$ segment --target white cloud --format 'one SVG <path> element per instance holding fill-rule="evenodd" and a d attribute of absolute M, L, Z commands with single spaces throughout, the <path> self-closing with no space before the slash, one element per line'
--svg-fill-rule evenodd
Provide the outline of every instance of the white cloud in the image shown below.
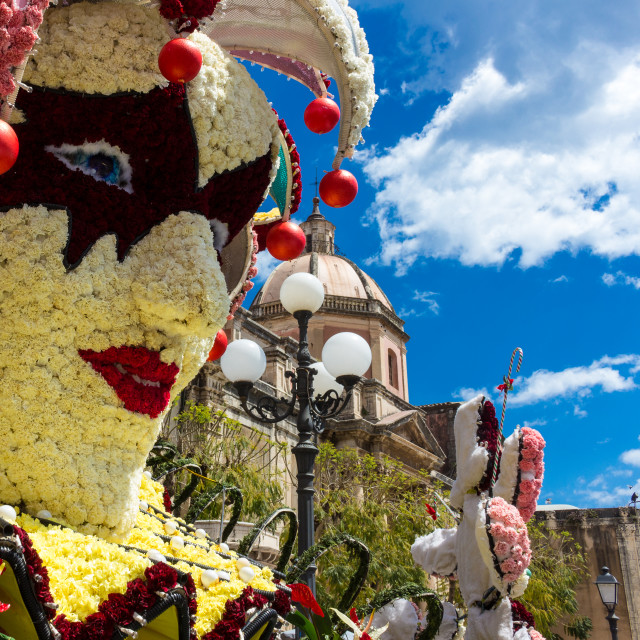
<path fill-rule="evenodd" d="M 599 474 L 589 481 L 581 477 L 577 479 L 573 493 L 590 506 L 605 506 L 607 507 L 627 505 L 634 490 L 639 490 L 640 480 L 636 480 L 635 484 L 629 488 L 628 484 L 616 486 L 610 485 L 609 480 L 611 476 L 608 470 L 607 473 Z"/>
<path fill-rule="evenodd" d="M 566 275 L 562 275 L 558 277 L 549 281 L 552 283 L 565 283 L 569 281 L 568 277 Z"/>
<path fill-rule="evenodd" d="M 640 467 L 640 449 L 632 449 L 626 451 L 621 454 L 620 459 L 623 463 L 628 465 Z"/>
<path fill-rule="evenodd" d="M 462 387 L 453 393 L 453 397 L 464 402 L 470 400 L 479 395 L 483 395 L 487 399 L 491 400 L 490 394 L 486 387 L 478 389 L 466 387 Z"/>
<path fill-rule="evenodd" d="M 574 416 L 575 416 L 579 418 L 584 418 L 588 416 L 588 415 L 587 411 L 583 410 L 579 405 L 574 405 L 573 412 Z"/>
<path fill-rule="evenodd" d="M 536 370 L 529 378 L 517 378 L 513 386 L 517 389 L 515 394 L 508 396 L 511 406 L 531 405 L 540 402 L 562 399 L 579 399 L 589 396 L 596 388 L 606 393 L 631 390 L 637 388 L 633 375 L 640 363 L 640 355 L 628 354 L 614 357 L 605 356 L 587 366 L 570 367 L 560 371 Z M 574 405 L 574 415 L 583 417 L 584 412 L 578 405 Z M 618 368 L 631 365 L 629 375 L 624 375 Z"/>
<path fill-rule="evenodd" d="M 602 281 L 608 286 L 612 286 L 616 284 L 620 284 L 632 286 L 636 289 L 640 289 L 640 277 L 630 276 L 621 271 L 617 271 L 616 274 L 608 273 L 604 273 L 602 276 Z"/>
<path fill-rule="evenodd" d="M 440 307 L 438 303 L 434 298 L 439 293 L 430 291 L 418 292 L 420 291 L 414 291 L 413 301 L 414 300 L 425 303 L 428 307 L 430 311 L 438 316 Z"/>
<path fill-rule="evenodd" d="M 544 426 L 547 424 L 547 420 L 539 418 L 531 421 L 524 421 L 523 426 L 523 427 L 534 428 L 540 426 Z"/>
<path fill-rule="evenodd" d="M 268 251 L 261 251 L 258 255 L 256 265 L 258 273 L 252 281 L 257 285 L 263 284 L 271 273 L 281 262 L 269 254 Z"/>
<path fill-rule="evenodd" d="M 640 118 L 640 46 L 633 49 L 588 33 L 569 38 L 572 48 L 558 58 L 530 33 L 534 54 L 542 57 L 538 68 L 527 58 L 513 74 L 501 69 L 493 51 L 475 63 L 455 88 L 450 99 L 421 130 L 368 157 L 363 169 L 378 193 L 368 214 L 379 226 L 382 246 L 379 258 L 402 274 L 421 258 L 454 258 L 466 265 L 498 266 L 515 257 L 522 268 L 539 265 L 557 252 L 586 250 L 611 259 L 640 253 L 640 185 L 635 172 L 640 163 L 640 147 L 637 143 L 637 123 Z"/>

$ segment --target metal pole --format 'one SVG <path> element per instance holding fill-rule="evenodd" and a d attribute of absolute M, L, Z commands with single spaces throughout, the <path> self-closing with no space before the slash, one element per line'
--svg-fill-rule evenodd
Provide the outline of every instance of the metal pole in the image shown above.
<path fill-rule="evenodd" d="M 314 465 L 318 450 L 314 440 L 313 423 L 312 416 L 309 406 L 309 391 L 308 378 L 302 370 L 312 363 L 310 354 L 308 350 L 307 333 L 308 323 L 312 313 L 307 311 L 296 311 L 293 316 L 298 320 L 299 332 L 299 340 L 297 378 L 297 386 L 299 409 L 297 420 L 298 442 L 292 450 L 296 458 L 297 470 L 297 489 L 299 526 L 298 531 L 298 556 L 314 545 Z M 316 567 L 313 563 L 301 578 L 310 588 L 315 595 L 316 590 L 315 579 Z"/>
<path fill-rule="evenodd" d="M 609 608 L 609 613 L 606 618 L 609 622 L 610 629 L 612 640 L 618 640 L 617 628 L 617 624 L 619 617 L 615 615 L 615 607 L 610 609 Z"/>

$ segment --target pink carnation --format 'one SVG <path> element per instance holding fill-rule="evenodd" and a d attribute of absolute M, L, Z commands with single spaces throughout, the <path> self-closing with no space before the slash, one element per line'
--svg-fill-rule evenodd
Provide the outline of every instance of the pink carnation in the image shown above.
<path fill-rule="evenodd" d="M 506 529 L 503 524 L 499 523 L 495 523 L 490 525 L 490 531 L 491 535 L 495 538 L 503 538 L 506 532 Z"/>
<path fill-rule="evenodd" d="M 11 94 L 14 90 L 16 85 L 13 77 L 9 71 L 5 69 L 0 71 L 0 95 L 5 96 Z"/>
<path fill-rule="evenodd" d="M 15 29 L 19 28 L 23 26 L 25 21 L 25 14 L 21 11 L 14 11 L 12 16 L 9 21 L 8 26 Z"/>
<path fill-rule="evenodd" d="M 5 26 L 9 23 L 13 15 L 13 11 L 7 4 L 3 2 L 4 3 L 0 3 L 0 25 Z"/>
<path fill-rule="evenodd" d="M 34 6 L 29 6 L 25 11 L 25 24 L 35 29 L 36 29 L 41 25 L 43 17 L 42 16 L 42 10 Z"/>
<path fill-rule="evenodd" d="M 501 541 L 494 544 L 494 553 L 500 560 L 504 558 L 508 555 L 510 550 L 510 546 L 504 541 Z"/>
<path fill-rule="evenodd" d="M 544 636 L 534 629 L 528 629 L 529 637 L 530 635 L 531 640 L 545 640 Z"/>
<path fill-rule="evenodd" d="M 30 50 L 37 39 L 37 35 L 31 27 L 10 28 L 9 29 L 9 33 L 12 38 L 12 46 L 21 48 L 24 51 Z"/>
<path fill-rule="evenodd" d="M 3 62 L 11 66 L 19 66 L 24 59 L 25 53 L 22 48 L 10 47 L 6 52 L 2 58 Z"/>

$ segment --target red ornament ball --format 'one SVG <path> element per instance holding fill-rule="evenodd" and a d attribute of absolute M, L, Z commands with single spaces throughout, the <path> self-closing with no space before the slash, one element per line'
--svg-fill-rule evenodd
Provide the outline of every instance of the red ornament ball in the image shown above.
<path fill-rule="evenodd" d="M 182 83 L 188 82 L 194 79 L 198 74 L 202 65 L 202 55 L 196 44 L 189 40 L 182 38 L 176 38 L 166 43 L 160 52 L 158 59 L 159 68 L 164 77 L 171 82 Z"/>
<path fill-rule="evenodd" d="M 0 120 L 0 174 L 3 174 L 10 170 L 17 160 L 19 149 L 19 144 L 17 136 L 13 128 L 4 120 Z"/>
<path fill-rule="evenodd" d="M 217 334 L 212 348 L 208 356 L 207 361 L 214 361 L 219 359 L 225 352 L 227 348 L 228 343 L 228 339 L 226 334 L 224 330 L 220 329 Z"/>
<path fill-rule="evenodd" d="M 340 110 L 338 105 L 332 100 L 328 98 L 318 98 L 311 102 L 304 111 L 304 120 L 307 127 L 313 132 L 319 134 L 323 134 L 329 132 L 336 126 L 340 118 Z"/>
<path fill-rule="evenodd" d="M 296 224 L 287 220 L 273 226 L 268 233 L 266 242 L 269 253 L 277 259 L 284 261 L 296 258 L 301 254 L 306 244 L 306 239 L 303 230 Z"/>
<path fill-rule="evenodd" d="M 338 208 L 346 206 L 354 200 L 358 191 L 358 184 L 356 178 L 347 170 L 337 169 L 326 173 L 320 182 L 319 187 L 319 194 L 323 201 L 330 207 Z"/>

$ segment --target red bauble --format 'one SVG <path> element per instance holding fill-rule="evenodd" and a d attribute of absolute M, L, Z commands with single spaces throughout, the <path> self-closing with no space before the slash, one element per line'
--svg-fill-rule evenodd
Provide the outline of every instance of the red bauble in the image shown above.
<path fill-rule="evenodd" d="M 4 120 L 0 120 L 0 174 L 3 174 L 10 170 L 17 160 L 19 149 L 19 144 L 17 136 L 13 128 Z"/>
<path fill-rule="evenodd" d="M 355 199 L 358 191 L 358 184 L 356 178 L 349 171 L 337 169 L 330 172 L 326 173 L 320 182 L 319 189 L 320 196 L 327 205 L 336 208 L 347 206 Z"/>
<path fill-rule="evenodd" d="M 164 77 L 171 82 L 181 83 L 188 82 L 197 76 L 202 65 L 202 55 L 196 44 L 189 40 L 182 38 L 177 38 L 170 41 L 163 46 L 158 58 L 158 62 L 160 70 Z"/>
<path fill-rule="evenodd" d="M 213 361 L 218 359 L 225 353 L 228 343 L 228 339 L 226 334 L 224 330 L 220 329 L 217 334 L 212 348 L 208 356 L 207 361 Z"/>
<path fill-rule="evenodd" d="M 332 130 L 336 125 L 340 118 L 340 110 L 337 104 L 332 100 L 328 98 L 318 98 L 311 102 L 304 111 L 304 120 L 307 127 L 313 132 L 319 134 L 323 134 Z"/>
<path fill-rule="evenodd" d="M 266 242 L 269 253 L 274 257 L 282 261 L 291 260 L 298 257 L 302 252 L 305 246 L 306 242 L 305 234 L 299 226 L 292 222 L 288 221 L 274 225 L 268 233 Z"/>

